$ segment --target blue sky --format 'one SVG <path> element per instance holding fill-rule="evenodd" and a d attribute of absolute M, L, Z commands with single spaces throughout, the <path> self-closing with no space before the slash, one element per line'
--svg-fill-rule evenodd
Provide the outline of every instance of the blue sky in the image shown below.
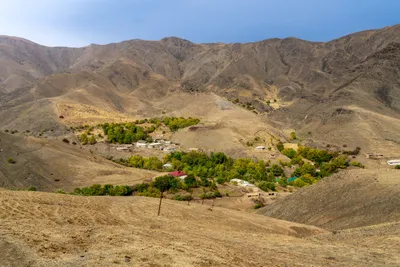
<path fill-rule="evenodd" d="M 102 44 L 137 38 L 151 40 L 157 40 L 167 36 L 178 36 L 198 43 L 211 42 L 249 42 L 272 38 L 296 37 L 312 41 L 328 41 L 356 31 L 384 27 L 400 23 L 400 0 L 229 0 L 35 0 L 0 0 L 0 34 L 23 37 L 47 46 L 83 46 L 92 43 Z"/>

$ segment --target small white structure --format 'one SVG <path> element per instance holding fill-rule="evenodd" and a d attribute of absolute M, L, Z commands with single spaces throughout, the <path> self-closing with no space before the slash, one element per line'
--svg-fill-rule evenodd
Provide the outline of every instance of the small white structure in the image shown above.
<path fill-rule="evenodd" d="M 391 160 L 387 161 L 387 164 L 391 166 L 395 166 L 400 165 L 400 159 L 394 159 L 396 160 Z"/>
<path fill-rule="evenodd" d="M 163 165 L 163 168 L 166 169 L 172 168 L 172 164 L 171 163 L 167 163 Z"/>
<path fill-rule="evenodd" d="M 254 149 L 259 150 L 264 150 L 267 148 L 264 146 L 258 146 Z"/>
<path fill-rule="evenodd" d="M 116 150 L 119 151 L 125 151 L 129 150 L 130 146 L 131 147 L 133 146 L 130 144 L 126 144 L 128 145 L 118 146 L 117 145 Z"/>
<path fill-rule="evenodd" d="M 169 145 L 173 142 L 169 141 L 165 141 L 163 142 L 167 145 Z"/>
<path fill-rule="evenodd" d="M 230 182 L 236 182 L 239 186 L 248 187 L 253 187 L 256 185 L 251 184 L 247 181 L 235 178 L 233 179 L 231 179 Z"/>
<path fill-rule="evenodd" d="M 145 143 L 141 143 L 137 142 L 136 145 L 136 147 L 142 148 L 146 148 L 147 146 L 147 144 Z"/>
<path fill-rule="evenodd" d="M 162 146 L 162 143 L 161 143 L 157 142 L 159 143 L 154 143 L 148 144 L 148 148 L 154 148 Z"/>
<path fill-rule="evenodd" d="M 172 152 L 176 151 L 176 148 L 174 147 L 168 147 L 164 148 L 164 151 L 168 152 Z"/>

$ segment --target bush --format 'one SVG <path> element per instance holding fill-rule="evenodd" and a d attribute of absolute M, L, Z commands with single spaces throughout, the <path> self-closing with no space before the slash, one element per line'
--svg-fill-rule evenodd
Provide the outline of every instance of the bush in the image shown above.
<path fill-rule="evenodd" d="M 295 132 L 291 132 L 290 134 L 291 140 L 296 140 L 297 138 L 296 133 Z"/>
<path fill-rule="evenodd" d="M 400 165 L 397 165 L 396 164 L 395 169 L 400 169 Z"/>
<path fill-rule="evenodd" d="M 276 188 L 275 183 L 272 182 L 268 182 L 264 181 L 257 184 L 257 186 L 262 190 L 266 192 L 271 191 L 276 191 Z"/>
<path fill-rule="evenodd" d="M 64 141 L 62 142 L 69 144 L 69 140 L 65 138 L 61 140 Z"/>
<path fill-rule="evenodd" d="M 184 196 L 177 194 L 176 195 L 175 194 L 173 198 L 174 200 L 183 201 L 189 201 L 193 199 L 191 195 L 182 195 Z"/>
<path fill-rule="evenodd" d="M 280 186 L 285 187 L 287 187 L 287 182 L 286 178 L 280 178 L 278 182 Z"/>
<path fill-rule="evenodd" d="M 291 148 L 288 148 L 284 149 L 280 152 L 284 155 L 291 159 L 295 158 L 296 154 L 297 154 L 295 150 Z"/>
<path fill-rule="evenodd" d="M 57 189 L 56 192 L 57 193 L 62 194 L 66 194 L 66 192 L 61 189 Z"/>
<path fill-rule="evenodd" d="M 284 146 L 282 142 L 278 142 L 276 146 L 277 148 L 280 152 L 284 150 Z"/>
<path fill-rule="evenodd" d="M 31 186 L 27 188 L 27 191 L 37 191 L 37 188 L 35 186 Z"/>
<path fill-rule="evenodd" d="M 307 186 L 308 184 L 301 179 L 299 178 L 298 178 L 294 181 L 293 185 L 296 187 L 302 188 L 303 187 Z"/>
<path fill-rule="evenodd" d="M 7 159 L 8 163 L 13 164 L 17 163 L 16 162 L 14 159 L 10 158 Z"/>
<path fill-rule="evenodd" d="M 254 209 L 258 209 L 264 206 L 260 203 L 256 203 L 254 207 Z"/>
<path fill-rule="evenodd" d="M 351 162 L 351 165 L 355 167 L 364 168 L 366 167 L 362 164 L 356 161 L 352 161 L 354 162 Z"/>

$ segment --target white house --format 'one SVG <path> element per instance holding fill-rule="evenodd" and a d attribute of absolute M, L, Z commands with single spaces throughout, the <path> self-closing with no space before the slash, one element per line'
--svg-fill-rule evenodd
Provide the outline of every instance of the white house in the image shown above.
<path fill-rule="evenodd" d="M 145 148 L 147 147 L 147 144 L 145 143 L 141 143 L 137 142 L 136 145 L 136 147 Z"/>
<path fill-rule="evenodd" d="M 231 179 L 230 182 L 236 182 L 239 186 L 248 187 L 254 187 L 254 185 L 249 183 L 248 181 L 243 180 L 235 178 L 233 179 Z"/>
<path fill-rule="evenodd" d="M 393 166 L 395 166 L 400 165 L 400 159 L 394 159 L 396 160 L 391 160 L 387 161 L 387 164 Z"/>
<path fill-rule="evenodd" d="M 166 169 L 172 168 L 172 164 L 171 163 L 167 163 L 163 165 L 163 168 Z"/>
<path fill-rule="evenodd" d="M 161 143 L 150 143 L 152 144 L 148 144 L 148 148 L 154 148 L 159 147 L 163 144 Z"/>

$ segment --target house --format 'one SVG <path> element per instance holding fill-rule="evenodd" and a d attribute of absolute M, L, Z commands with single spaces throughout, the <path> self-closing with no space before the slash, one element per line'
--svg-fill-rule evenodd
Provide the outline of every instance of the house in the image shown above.
<path fill-rule="evenodd" d="M 156 148 L 162 146 L 162 143 L 161 143 L 157 142 L 159 143 L 154 143 L 148 144 L 148 146 L 146 147 L 151 148 Z"/>
<path fill-rule="evenodd" d="M 178 178 L 182 180 L 184 180 L 187 176 L 184 172 L 180 171 L 173 171 L 175 172 L 171 172 L 168 174 L 174 177 Z"/>
<path fill-rule="evenodd" d="M 391 166 L 395 166 L 400 165 L 400 159 L 394 159 L 396 160 L 391 160 L 387 161 L 387 164 Z"/>
<path fill-rule="evenodd" d="M 237 185 L 245 187 L 254 187 L 254 185 L 249 183 L 248 181 L 243 180 L 235 178 L 236 179 L 231 179 L 230 182 L 236 182 L 237 184 Z"/>
<path fill-rule="evenodd" d="M 137 142 L 136 145 L 136 147 L 145 148 L 148 146 L 146 145 L 148 144 L 144 143 Z"/>
<path fill-rule="evenodd" d="M 171 163 L 167 163 L 163 165 L 163 167 L 164 169 L 168 169 L 172 168 L 172 164 Z"/>
<path fill-rule="evenodd" d="M 264 146 L 258 146 L 254 149 L 257 150 L 264 150 L 267 148 Z"/>

